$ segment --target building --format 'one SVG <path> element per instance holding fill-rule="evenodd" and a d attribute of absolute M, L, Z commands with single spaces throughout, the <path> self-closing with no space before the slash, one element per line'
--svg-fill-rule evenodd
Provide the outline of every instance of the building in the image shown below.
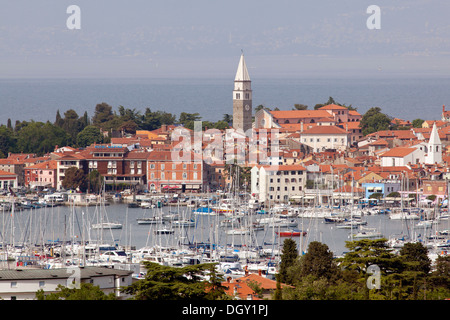
<path fill-rule="evenodd" d="M 24 171 L 25 165 L 22 161 L 11 158 L 6 158 L 8 159 L 0 159 L 0 170 L 9 173 L 15 174 L 16 176 L 17 182 L 17 186 L 23 186 L 24 184 Z"/>
<path fill-rule="evenodd" d="M 96 169 L 104 178 L 105 184 L 109 185 L 124 184 L 132 186 L 145 186 L 146 182 L 146 164 L 149 153 L 138 150 L 130 150 L 130 148 L 126 147 L 110 145 L 96 145 L 86 148 L 87 153 L 85 157 L 87 164 L 88 173 Z"/>
<path fill-rule="evenodd" d="M 312 148 L 313 152 L 319 152 L 331 149 L 344 151 L 348 147 L 349 143 L 349 135 L 347 131 L 337 126 L 315 126 L 310 129 L 306 130 L 301 133 L 301 142 L 306 145 Z"/>
<path fill-rule="evenodd" d="M 306 183 L 306 168 L 300 165 L 281 165 L 279 166 L 254 166 L 251 170 L 251 193 L 258 197 L 259 202 L 286 202 L 292 199 L 298 199 L 303 196 Z"/>
<path fill-rule="evenodd" d="M 106 294 L 115 293 L 116 297 L 124 299 L 128 297 L 119 291 L 122 286 L 128 286 L 132 284 L 132 271 L 128 271 L 101 267 L 75 267 L 73 268 L 47 269 L 22 269 L 0 270 L 0 298 L 4 300 L 34 300 L 36 297 L 36 292 L 41 289 L 47 294 L 52 293 L 56 293 L 58 285 L 67 286 L 71 284 L 73 280 L 77 282 L 78 278 L 80 283 L 91 283 L 95 286 L 97 286 Z"/>
<path fill-rule="evenodd" d="M 443 147 L 440 139 L 439 136 L 436 124 L 436 122 L 433 126 L 431 134 L 427 144 L 427 153 L 425 156 L 424 162 L 427 164 L 431 164 L 440 163 L 442 162 L 442 149 Z"/>
<path fill-rule="evenodd" d="M 235 78 L 234 82 L 233 99 L 233 127 L 237 130 L 242 130 L 245 132 L 252 128 L 252 95 L 251 82 L 243 54 L 242 54 L 240 59 Z"/>
<path fill-rule="evenodd" d="M 17 188 L 18 186 L 18 175 L 14 173 L 8 172 L 1 170 L 0 171 L 0 189 L 7 190 L 9 190 L 9 188 Z"/>
<path fill-rule="evenodd" d="M 424 152 L 423 148 L 417 147 L 397 147 L 389 150 L 385 152 L 380 155 L 381 161 L 381 166 L 386 167 L 405 166 L 411 164 L 423 163 L 424 157 Z"/>
<path fill-rule="evenodd" d="M 57 160 L 52 160 L 40 163 L 35 165 L 24 168 L 25 176 L 25 186 L 30 188 L 34 188 L 38 187 L 43 188 L 57 188 Z"/>
<path fill-rule="evenodd" d="M 57 163 L 57 181 L 56 186 L 58 190 L 63 189 L 62 184 L 63 179 L 64 181 L 66 170 L 72 167 L 76 167 L 77 169 L 81 169 L 85 170 L 85 163 L 86 163 L 84 154 L 76 152 L 72 152 L 65 154 L 63 154 L 60 158 L 56 159 Z"/>
<path fill-rule="evenodd" d="M 173 155 L 172 151 L 152 151 L 147 158 L 147 189 L 159 192 L 170 191 L 176 191 L 199 192 L 204 190 L 204 164 L 200 156 L 190 152 L 190 159 L 180 160 L 173 160 Z"/>

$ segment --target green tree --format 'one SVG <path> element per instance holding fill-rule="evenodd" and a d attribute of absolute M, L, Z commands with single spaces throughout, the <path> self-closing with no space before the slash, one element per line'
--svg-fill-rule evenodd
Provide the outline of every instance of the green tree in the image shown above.
<path fill-rule="evenodd" d="M 60 292 L 45 294 L 44 290 L 40 289 L 36 294 L 36 299 L 39 300 L 79 300 L 77 301 L 86 300 L 117 300 L 114 293 L 106 294 L 101 290 L 100 290 L 99 286 L 95 286 L 90 283 L 81 283 L 79 289 L 73 288 L 68 288 L 58 284 L 57 291 Z"/>
<path fill-rule="evenodd" d="M 63 180 L 62 181 L 62 186 L 66 189 L 72 189 L 76 190 L 78 189 L 83 192 L 86 190 L 86 185 L 87 181 L 86 176 L 83 170 L 76 167 L 70 167 L 65 171 L 65 175 Z"/>
<path fill-rule="evenodd" d="M 99 128 L 95 126 L 91 125 L 86 127 L 79 133 L 78 133 L 76 141 L 78 146 L 81 147 L 85 147 L 95 143 L 104 143 L 104 137 Z"/>
<path fill-rule="evenodd" d="M 108 128 L 108 123 L 114 119 L 114 115 L 112 111 L 112 107 L 106 103 L 104 102 L 96 105 L 94 115 L 92 119 L 92 124 L 101 128 Z"/>
<path fill-rule="evenodd" d="M 99 193 L 101 192 L 101 189 L 104 182 L 104 178 L 101 175 L 98 170 L 92 170 L 87 176 L 88 189 L 90 192 Z"/>
<path fill-rule="evenodd" d="M 308 108 L 308 106 L 303 104 L 294 104 L 294 109 L 292 110 L 307 110 Z"/>
<path fill-rule="evenodd" d="M 295 241 L 291 239 L 285 239 L 283 244 L 280 267 L 278 274 L 279 281 L 283 283 L 289 284 L 293 284 L 293 281 L 289 275 L 288 277 L 288 269 L 295 265 L 299 257 L 297 248 L 295 247 L 297 246 Z"/>
<path fill-rule="evenodd" d="M 379 107 L 373 107 L 368 110 L 363 116 L 360 122 L 360 126 L 362 130 L 362 134 L 365 135 L 382 130 L 386 130 L 390 129 L 391 121 L 390 117 L 383 113 Z"/>
<path fill-rule="evenodd" d="M 337 266 L 333 257 L 333 253 L 329 249 L 327 245 L 316 241 L 312 241 L 314 242 L 309 243 L 307 251 L 300 259 L 300 268 L 298 274 L 300 276 L 306 276 L 311 275 L 317 278 L 324 278 L 328 280 L 335 279 L 338 272 Z"/>
<path fill-rule="evenodd" d="M 428 250 L 422 243 L 417 242 L 413 243 L 405 243 L 403 247 L 401 248 L 400 252 L 400 256 L 406 264 L 406 269 L 412 271 L 416 271 L 421 272 L 424 274 L 428 274 L 431 270 L 431 261 L 428 255 Z"/>
<path fill-rule="evenodd" d="M 422 128 L 422 125 L 424 121 L 423 119 L 414 119 L 412 122 L 412 126 L 415 128 Z"/>
<path fill-rule="evenodd" d="M 221 296 L 214 287 L 213 294 L 208 294 L 207 288 L 211 288 L 211 283 L 204 281 L 202 277 L 207 274 L 213 272 L 215 275 L 215 269 L 209 264 L 203 264 L 181 267 L 172 267 L 150 262 L 144 262 L 147 272 L 145 279 L 140 280 L 127 287 L 123 288 L 122 291 L 133 296 L 134 300 L 170 300 L 213 299 Z M 216 277 L 214 282 L 217 286 L 218 281 Z"/>
<path fill-rule="evenodd" d="M 53 151 L 56 145 L 60 146 L 67 145 L 70 140 L 70 137 L 63 129 L 56 126 L 47 121 L 46 123 L 30 121 L 29 123 L 24 121 L 20 124 L 16 134 L 17 136 L 17 151 L 28 153 L 34 153 L 41 155 Z"/>
<path fill-rule="evenodd" d="M 9 152 L 13 152 L 16 148 L 16 139 L 13 130 L 1 124 L 0 129 L 0 157 L 2 158 L 7 156 Z"/>

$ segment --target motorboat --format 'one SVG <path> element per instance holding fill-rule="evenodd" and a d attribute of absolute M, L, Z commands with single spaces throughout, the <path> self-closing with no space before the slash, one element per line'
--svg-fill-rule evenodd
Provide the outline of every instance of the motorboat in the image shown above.
<path fill-rule="evenodd" d="M 92 225 L 92 229 L 122 229 L 122 225 L 121 223 L 111 222 L 105 222 L 101 223 L 95 224 Z"/>

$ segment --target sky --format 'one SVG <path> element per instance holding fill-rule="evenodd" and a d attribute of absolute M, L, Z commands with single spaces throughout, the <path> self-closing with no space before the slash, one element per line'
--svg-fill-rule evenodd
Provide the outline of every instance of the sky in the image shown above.
<path fill-rule="evenodd" d="M 0 78 L 56 78 L 185 77 L 233 77 L 242 49 L 251 75 L 258 78 L 313 77 L 325 77 L 340 78 L 348 76 L 372 77 L 405 75 L 412 76 L 448 76 L 450 72 L 450 23 L 448 17 L 450 2 L 439 0 L 382 1 L 346 0 L 337 1 L 327 0 L 309 1 L 287 0 L 229 0 L 225 1 L 205 0 L 132 0 L 126 1 L 108 0 L 38 0 L 0 0 Z M 70 30 L 65 23 L 71 15 L 66 12 L 70 4 L 80 7 L 80 29 Z M 370 4 L 380 7 L 380 29 L 368 29 L 366 23 L 372 14 L 366 12 Z"/>

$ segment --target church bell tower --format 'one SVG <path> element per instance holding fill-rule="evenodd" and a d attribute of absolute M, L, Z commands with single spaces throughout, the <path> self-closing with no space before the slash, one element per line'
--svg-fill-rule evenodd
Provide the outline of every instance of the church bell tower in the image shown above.
<path fill-rule="evenodd" d="M 245 133 L 247 130 L 252 128 L 252 97 L 251 82 L 243 54 L 242 53 L 239 63 L 234 82 L 233 99 L 233 128 L 237 130 L 242 129 Z"/>

